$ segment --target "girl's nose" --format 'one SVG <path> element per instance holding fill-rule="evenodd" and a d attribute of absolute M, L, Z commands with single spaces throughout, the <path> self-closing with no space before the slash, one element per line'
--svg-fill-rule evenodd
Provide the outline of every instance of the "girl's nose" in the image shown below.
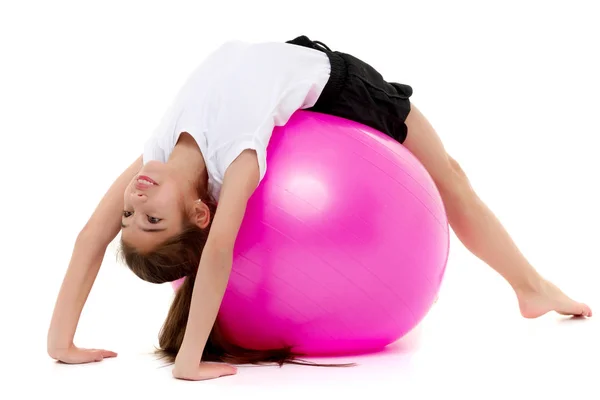
<path fill-rule="evenodd" d="M 147 196 L 145 194 L 137 192 L 132 192 L 131 197 L 132 195 L 132 201 L 142 202 L 142 203 L 146 201 L 147 200 Z"/>

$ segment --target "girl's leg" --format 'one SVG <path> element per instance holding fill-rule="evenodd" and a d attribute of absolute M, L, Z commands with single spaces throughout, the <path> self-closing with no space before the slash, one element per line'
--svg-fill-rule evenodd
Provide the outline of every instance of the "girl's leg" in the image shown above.
<path fill-rule="evenodd" d="M 506 279 L 515 291 L 522 315 L 528 318 L 538 317 L 550 311 L 555 311 L 561 314 L 591 316 L 591 310 L 587 305 L 573 301 L 555 286 L 544 279 L 523 256 L 502 225 L 492 212 L 481 200 L 471 186 L 467 177 L 457 162 L 448 155 L 439 137 L 431 125 L 419 110 L 413 105 L 406 121 L 408 135 L 404 144 L 424 165 L 436 183 L 443 200 L 451 227 L 461 241 L 473 254 L 486 263 Z"/>

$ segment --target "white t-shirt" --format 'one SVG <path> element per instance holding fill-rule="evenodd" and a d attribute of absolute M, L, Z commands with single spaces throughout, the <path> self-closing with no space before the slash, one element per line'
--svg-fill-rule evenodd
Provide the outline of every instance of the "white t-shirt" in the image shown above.
<path fill-rule="evenodd" d="M 253 149 L 257 152 L 261 181 L 266 173 L 266 151 L 274 127 L 284 125 L 296 110 L 311 107 L 315 104 L 330 76 L 331 68 L 326 54 L 317 50 L 291 44 L 272 42 L 255 44 L 239 41 L 230 41 L 221 46 L 194 70 L 177 95 L 156 129 L 144 146 L 143 157 L 144 163 L 152 160 L 167 161 L 181 133 L 186 131 L 195 139 L 204 157 L 208 173 L 210 192 L 218 199 L 225 172 L 230 165 L 244 149 Z"/>

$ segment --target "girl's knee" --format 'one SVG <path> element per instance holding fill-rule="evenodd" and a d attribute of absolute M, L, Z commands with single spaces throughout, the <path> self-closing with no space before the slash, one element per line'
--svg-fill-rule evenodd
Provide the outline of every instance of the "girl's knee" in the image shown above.
<path fill-rule="evenodd" d="M 436 184 L 441 192 L 448 194 L 464 194 L 473 191 L 467 175 L 461 166 L 459 162 L 449 155 L 448 154 L 447 159 L 448 166 L 445 169 L 446 172 L 441 179 L 436 180 Z"/>
<path fill-rule="evenodd" d="M 465 172 L 462 168 L 458 161 L 452 157 L 453 156 L 448 155 L 448 159 L 450 167 L 450 169 L 455 176 L 462 178 L 467 178 L 467 176 Z"/>

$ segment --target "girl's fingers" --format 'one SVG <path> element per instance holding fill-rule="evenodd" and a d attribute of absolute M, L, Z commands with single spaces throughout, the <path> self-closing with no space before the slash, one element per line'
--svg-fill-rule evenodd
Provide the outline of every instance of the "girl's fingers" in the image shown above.
<path fill-rule="evenodd" d="M 105 358 L 109 358 L 116 357 L 117 355 L 117 353 L 112 351 L 106 350 L 102 350 L 102 356 Z"/>
<path fill-rule="evenodd" d="M 109 358 L 116 357 L 117 355 L 117 353 L 109 350 L 101 349 L 86 349 L 86 351 L 97 352 L 99 352 L 103 357 L 104 358 Z"/>

